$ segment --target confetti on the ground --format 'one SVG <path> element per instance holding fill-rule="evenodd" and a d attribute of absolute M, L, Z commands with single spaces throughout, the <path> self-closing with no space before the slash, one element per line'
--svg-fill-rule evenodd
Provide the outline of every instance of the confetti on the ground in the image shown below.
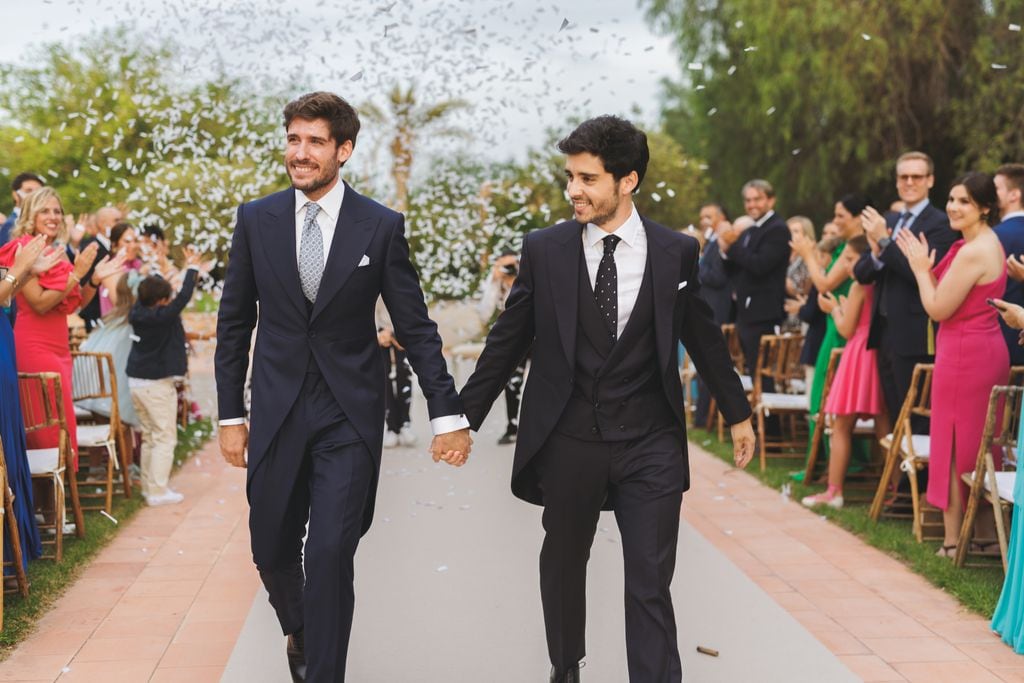
<path fill-rule="evenodd" d="M 115 525 L 118 525 L 118 520 L 109 514 L 104 510 L 100 510 L 99 513 L 110 521 Z"/>

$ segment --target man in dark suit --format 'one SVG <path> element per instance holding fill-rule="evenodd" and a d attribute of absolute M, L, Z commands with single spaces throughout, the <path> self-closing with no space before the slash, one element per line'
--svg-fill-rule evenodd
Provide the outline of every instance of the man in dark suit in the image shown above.
<path fill-rule="evenodd" d="M 935 329 L 921 303 L 916 280 L 904 255 L 893 241 L 901 230 L 908 229 L 915 235 L 924 234 L 931 249 L 936 251 L 935 263 L 939 262 L 957 237 L 950 227 L 946 213 L 930 204 L 928 194 L 934 183 L 934 165 L 929 155 L 914 151 L 900 155 L 896 165 L 896 184 L 900 199 L 906 204 L 904 212 L 889 222 L 871 206 L 862 212 L 862 220 L 871 248 L 855 265 L 854 276 L 862 283 L 875 282 L 875 289 L 868 348 L 878 349 L 879 371 L 890 416 L 897 415 L 910 387 L 914 365 L 933 362 Z M 915 433 L 927 433 L 927 421 L 915 419 L 913 428 Z"/>
<path fill-rule="evenodd" d="M 360 126 L 356 111 L 337 95 L 316 91 L 289 103 L 283 112 L 287 137 L 285 165 L 294 187 L 240 206 L 218 316 L 216 361 L 221 451 L 231 465 L 246 466 L 253 558 L 287 639 L 287 653 L 293 679 L 329 683 L 343 682 L 353 609 L 353 557 L 360 537 L 370 527 L 382 449 L 385 376 L 373 311 L 381 295 L 394 323 L 396 340 L 406 349 L 426 398 L 435 436 L 431 448 L 434 458 L 460 465 L 469 451 L 468 423 L 445 363 L 436 326 L 428 317 L 417 275 L 409 259 L 403 216 L 364 197 L 339 180 L 339 169 L 351 155 Z M 245 424 L 244 394 L 250 337 L 259 319 L 253 364 L 250 433 Z"/>
<path fill-rule="evenodd" d="M 121 210 L 113 206 L 105 206 L 97 211 L 87 226 L 87 236 L 83 238 L 79 246 L 83 248 L 94 242 L 98 245 L 97 263 L 110 254 L 111 245 L 110 236 L 113 227 L 125 218 Z M 100 303 L 100 296 L 95 296 L 87 305 L 83 307 L 79 313 L 84 322 L 87 331 L 91 331 L 96 325 L 101 316 Z M 94 282 L 93 271 L 89 271 L 86 277 L 88 281 L 98 288 L 99 282 Z M 74 254 L 69 244 L 68 248 L 70 260 L 74 260 Z"/>
<path fill-rule="evenodd" d="M 689 486 L 683 395 L 677 368 L 676 344 L 682 340 L 718 401 L 733 433 L 736 465 L 745 466 L 752 455 L 754 440 L 749 408 L 720 331 L 699 291 L 697 241 L 640 217 L 630 200 L 645 175 L 649 155 L 646 136 L 626 120 L 606 115 L 583 123 L 558 145 L 566 156 L 567 189 L 576 218 L 527 235 L 523 241 L 519 274 L 502 313 L 491 330 L 475 371 L 460 394 L 472 427 L 477 430 L 528 348 L 532 348 L 532 367 L 526 384 L 512 474 L 512 493 L 543 508 L 544 541 L 540 557 L 541 593 L 549 655 L 553 666 L 550 681 L 579 682 L 579 661 L 584 655 L 586 567 L 601 509 L 614 510 L 622 536 L 625 570 L 627 659 L 631 681 L 679 682 L 682 676 L 669 586 L 674 569 L 682 492 Z"/>
<path fill-rule="evenodd" d="M 742 189 L 745 211 L 755 224 L 741 233 L 735 230 L 723 232 L 719 239 L 728 272 L 732 275 L 736 296 L 736 328 L 744 355 L 747 373 L 754 376 L 761 336 L 774 333 L 785 317 L 786 273 L 789 264 L 791 235 L 785 220 L 775 212 L 775 194 L 772 185 L 766 180 L 756 179 L 747 182 Z M 769 381 L 764 386 L 766 391 L 773 391 L 773 384 Z"/>
<path fill-rule="evenodd" d="M 718 234 L 723 230 L 728 228 L 727 217 L 722 206 L 716 203 L 709 203 L 700 208 L 700 225 L 704 232 L 707 240 L 699 261 L 699 278 L 701 286 L 700 292 L 702 297 L 710 306 L 715 323 L 721 325 L 732 321 L 734 305 L 734 294 L 729 275 L 722 259 L 718 241 Z M 694 424 L 700 426 L 706 424 L 711 400 L 710 391 L 699 374 L 697 380 L 698 394 L 694 416 Z"/>
<path fill-rule="evenodd" d="M 31 193 L 45 184 L 40 176 L 29 172 L 24 172 L 16 175 L 11 184 L 12 192 L 13 208 L 9 216 L 0 226 L 0 247 L 9 242 L 18 217 L 23 199 Z"/>
<path fill-rule="evenodd" d="M 1002 165 L 996 172 L 994 180 L 998 193 L 1001 222 L 994 228 L 1009 262 L 1019 262 L 1024 254 L 1024 164 L 1015 163 Z M 1024 365 L 1024 348 L 1018 344 L 1019 330 L 1011 329 L 1001 317 L 1000 322 L 1009 348 L 1011 365 Z M 1011 268 L 1008 274 L 1007 285 L 1003 300 L 1018 305 L 1024 305 L 1024 283 L 1017 279 L 1020 275 L 1019 270 Z"/>

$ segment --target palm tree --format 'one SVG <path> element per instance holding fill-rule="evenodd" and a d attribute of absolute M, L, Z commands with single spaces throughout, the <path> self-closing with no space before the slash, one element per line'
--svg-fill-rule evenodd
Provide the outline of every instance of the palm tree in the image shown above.
<path fill-rule="evenodd" d="M 419 137 L 428 132 L 432 137 L 465 138 L 469 135 L 465 130 L 455 127 L 442 125 L 445 118 L 451 113 L 468 108 L 468 103 L 460 99 L 447 100 L 428 105 L 417 102 L 415 86 L 411 85 L 404 89 L 396 84 L 388 96 L 388 108 L 386 112 L 370 101 L 360 108 L 367 118 L 389 128 L 391 139 L 389 146 L 392 160 L 391 173 L 395 186 L 394 209 L 403 212 L 408 209 L 409 179 Z"/>

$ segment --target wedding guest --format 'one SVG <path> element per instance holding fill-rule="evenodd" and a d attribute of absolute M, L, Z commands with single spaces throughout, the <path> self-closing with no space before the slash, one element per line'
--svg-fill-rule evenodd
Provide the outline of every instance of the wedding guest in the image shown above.
<path fill-rule="evenodd" d="M 830 239 L 840 236 L 840 230 L 837 224 L 833 221 L 829 221 L 823 225 L 822 230 L 821 239 Z"/>
<path fill-rule="evenodd" d="M 378 298 L 375 310 L 378 340 L 384 359 L 386 381 L 385 386 L 385 431 L 382 444 L 386 449 L 401 446 L 409 447 L 415 445 L 417 438 L 411 427 L 412 371 L 406 355 L 405 349 L 397 340 L 393 323 L 382 298 Z"/>
<path fill-rule="evenodd" d="M 706 234 L 706 243 L 702 251 L 698 266 L 699 278 L 701 283 L 700 296 L 711 308 L 715 324 L 721 325 L 732 322 L 735 314 L 734 289 L 731 278 L 725 267 L 718 240 L 722 232 L 731 229 L 726 213 L 719 203 L 709 203 L 700 208 L 700 224 Z M 711 400 L 710 391 L 702 377 L 697 374 L 697 397 L 694 421 L 697 426 L 707 424 Z"/>
<path fill-rule="evenodd" d="M 831 316 L 840 335 L 847 341 L 833 380 L 827 400 L 822 409 L 825 414 L 832 416 L 832 430 L 829 438 L 830 446 L 828 485 L 824 492 L 803 498 L 802 503 L 809 507 L 823 504 L 835 508 L 843 507 L 843 486 L 851 458 L 853 431 L 858 418 L 870 418 L 874 420 L 876 437 L 882 438 L 890 432 L 890 423 L 884 401 L 877 365 L 876 351 L 867 347 L 874 285 L 853 283 L 847 296 L 837 297 L 830 293 L 820 295 L 819 304 L 822 310 Z M 848 240 L 841 258 L 844 268 L 851 269 L 856 260 L 869 249 L 866 236 L 858 235 Z"/>
<path fill-rule="evenodd" d="M 86 236 L 81 240 L 80 248 L 84 248 L 92 244 L 97 244 L 96 262 L 115 253 L 111 247 L 110 234 L 113 227 L 124 220 L 124 214 L 119 208 L 112 206 L 105 206 L 97 211 L 85 225 L 86 229 Z M 103 314 L 99 298 L 92 297 L 83 307 L 79 315 L 83 319 L 87 331 L 91 331 Z M 88 272 L 86 282 L 95 288 L 99 287 L 102 278 L 95 277 L 92 272 Z"/>
<path fill-rule="evenodd" d="M 13 179 L 11 187 L 14 208 L 11 213 L 0 225 L 0 246 L 5 245 L 11 238 L 18 218 L 21 212 L 22 203 L 26 197 L 45 184 L 41 177 L 33 173 L 25 172 L 19 174 Z"/>
<path fill-rule="evenodd" d="M 110 233 L 110 252 L 114 254 L 123 254 L 124 262 L 124 267 L 132 276 L 129 280 L 129 287 L 135 287 L 141 279 L 139 273 L 143 264 L 139 257 L 140 247 L 136 231 L 132 225 L 121 221 L 112 227 Z M 101 281 L 97 296 L 100 300 L 100 311 L 101 317 L 106 317 L 117 304 L 118 283 L 121 278 L 121 272 L 116 272 Z"/>
<path fill-rule="evenodd" d="M 34 514 L 33 493 L 19 393 L 14 335 L 8 315 L 0 313 L 0 438 L 9 487 L 14 494 L 13 506 L 19 532 L 23 563 L 41 556 L 41 542 Z M 60 257 L 60 251 L 46 248 L 45 237 L 38 236 L 14 248 L 0 249 L 0 305 L 7 301 L 30 280 L 34 279 L 54 266 Z M 15 558 L 9 535 L 3 534 L 3 558 Z"/>
<path fill-rule="evenodd" d="M 786 284 L 786 303 L 784 307 L 787 314 L 783 327 L 783 331 L 794 332 L 802 332 L 802 323 L 798 315 L 799 309 L 813 283 L 809 278 L 808 267 L 801 255 L 794 250 L 791 250 L 789 265 L 787 269 Z M 793 216 L 786 221 L 791 235 L 801 234 L 811 241 L 815 241 L 815 232 L 813 224 L 810 219 L 804 216 Z"/>
<path fill-rule="evenodd" d="M 951 228 L 962 236 L 936 266 L 935 251 L 924 234 L 913 235 L 910 230 L 898 233 L 896 243 L 916 279 L 920 301 L 928 317 L 941 323 L 936 341 L 935 367 L 932 380 L 930 442 L 927 501 L 943 511 L 945 534 L 939 556 L 953 557 L 957 546 L 967 492 L 960 475 L 974 469 L 983 429 L 991 387 L 1008 382 L 1009 354 L 999 329 L 996 312 L 985 300 L 1000 297 L 1006 288 L 1005 254 L 991 225 L 998 219 L 998 198 L 992 176 L 972 171 L 953 182 L 946 207 Z"/>
<path fill-rule="evenodd" d="M 998 197 L 1001 222 L 994 229 L 1008 258 L 1019 259 L 1024 253 L 1024 164 L 1006 164 L 997 169 L 994 179 Z M 1024 365 L 1024 349 L 1017 344 L 1018 333 L 1001 320 L 1001 326 L 1009 352 L 1011 365 Z M 1024 284 L 1013 278 L 1008 278 L 1006 290 L 1002 298 L 1007 302 L 1024 305 Z"/>
<path fill-rule="evenodd" d="M 812 283 L 807 294 L 799 308 L 798 315 L 801 321 L 807 325 L 799 362 L 805 367 L 806 375 L 806 385 L 810 387 L 813 383 L 814 373 L 814 368 L 819 351 L 827 330 L 827 316 L 818 305 L 818 290 Z M 820 268 L 827 269 L 832 262 L 834 252 L 841 242 L 840 238 L 835 237 L 821 239 L 816 245 L 814 255 Z"/>

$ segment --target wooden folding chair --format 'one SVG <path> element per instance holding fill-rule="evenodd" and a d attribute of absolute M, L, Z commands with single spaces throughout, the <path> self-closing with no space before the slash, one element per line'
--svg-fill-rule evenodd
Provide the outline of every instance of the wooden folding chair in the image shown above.
<path fill-rule="evenodd" d="M 884 510 L 890 480 L 898 466 L 907 476 L 909 481 L 914 536 L 920 542 L 925 539 L 924 527 L 937 528 L 937 532 L 927 537 L 931 539 L 943 537 L 943 527 L 941 519 L 933 521 L 924 519 L 925 510 L 922 504 L 918 483 L 918 473 L 928 467 L 930 452 L 930 435 L 913 434 L 911 426 L 912 416 L 930 417 L 932 375 L 934 364 L 917 364 L 914 369 L 910 387 L 893 426 L 893 433 L 879 441 L 886 454 L 881 475 L 869 513 L 872 520 L 877 521 L 883 514 L 888 517 L 907 518 L 906 514 L 898 511 L 900 502 L 905 505 L 906 494 L 896 494 L 895 503 L 889 511 Z M 936 517 L 934 508 L 928 508 L 929 516 Z"/>
<path fill-rule="evenodd" d="M 85 501 L 102 500 L 102 504 L 94 503 L 83 505 L 83 509 L 111 512 L 116 471 L 120 476 L 121 487 L 125 498 L 131 498 L 131 485 L 128 470 L 130 459 L 125 430 L 120 418 L 118 386 L 113 357 L 108 352 L 72 352 L 73 368 L 73 398 L 75 402 L 99 400 L 109 403 L 108 417 L 94 411 L 87 417 L 77 419 L 76 434 L 79 452 L 79 470 L 73 479 L 79 490 L 79 497 Z"/>
<path fill-rule="evenodd" d="M 729 323 L 721 325 L 723 336 L 735 369 L 740 376 L 742 386 L 748 397 L 753 389 L 753 381 L 751 377 L 745 374 L 745 360 L 735 324 Z M 718 440 L 725 441 L 724 418 L 717 409 L 717 401 L 712 397 L 709 407 L 706 429 L 710 431 L 713 420 L 716 425 Z"/>
<path fill-rule="evenodd" d="M 43 429 L 58 427 L 58 445 L 54 447 L 28 450 L 27 455 L 33 479 L 51 482 L 53 503 L 44 512 L 44 522 L 38 525 L 43 534 L 43 545 L 53 544 L 55 553 L 51 557 L 58 562 L 62 560 L 65 510 L 66 509 L 64 479 L 68 467 L 73 461 L 71 444 L 64 408 L 61 378 L 58 373 L 19 373 L 19 389 L 26 434 Z M 77 487 L 72 483 L 69 487 L 77 537 L 84 537 L 85 524 Z M 46 540 L 47 530 L 52 530 L 54 540 Z M 51 516 L 51 520 L 46 520 L 47 513 Z"/>
<path fill-rule="evenodd" d="M 822 390 L 819 411 L 809 416 L 814 422 L 814 429 L 811 435 L 804 477 L 803 481 L 807 483 L 811 482 L 816 474 L 815 470 L 818 456 L 822 442 L 826 436 L 826 424 L 828 416 L 823 412 L 841 356 L 843 348 L 833 348 L 827 365 Z"/>
<path fill-rule="evenodd" d="M 955 558 L 956 567 L 965 566 L 974 532 L 974 523 L 982 500 L 992 505 L 1002 566 L 1006 572 L 1008 557 L 1007 529 L 1010 525 L 1014 501 L 1013 492 L 1017 473 L 1013 471 L 997 471 L 992 452 L 993 447 L 1001 447 L 1005 452 L 1011 449 L 1016 450 L 1019 436 L 1018 431 L 1021 409 L 1021 398 L 1024 393 L 1024 388 L 1017 386 L 995 386 L 990 396 L 983 434 L 974 471 L 962 475 L 963 480 L 970 488 Z"/>
<path fill-rule="evenodd" d="M 806 448 L 806 417 L 809 410 L 807 393 L 794 393 L 797 383 L 803 385 L 803 369 L 798 363 L 804 336 L 795 334 L 765 335 L 761 340 L 754 378 L 754 385 L 751 400 L 757 423 L 761 470 L 765 470 L 769 449 L 773 450 L 772 457 L 794 459 L 803 455 L 786 451 L 790 449 Z M 778 437 L 769 437 L 764 426 L 770 415 L 778 415 L 782 432 Z M 766 393 L 763 389 L 765 379 L 773 379 L 775 391 Z"/>
<path fill-rule="evenodd" d="M 0 533 L 6 531 L 12 549 L 13 557 L 8 559 L 3 557 L 2 544 L 0 542 L 0 566 L 5 567 L 11 566 L 14 571 L 18 592 L 27 598 L 29 586 L 24 566 L 18 523 L 13 507 L 14 493 L 10 486 L 7 472 L 6 459 L 2 442 L 0 442 L 0 497 L 2 501 L 0 508 L 0 515 L 3 519 L 3 525 Z M 2 600 L 0 600 L 0 629 L 2 629 Z M 9 591 L 5 580 L 3 593 L 14 592 L 13 588 Z"/>

